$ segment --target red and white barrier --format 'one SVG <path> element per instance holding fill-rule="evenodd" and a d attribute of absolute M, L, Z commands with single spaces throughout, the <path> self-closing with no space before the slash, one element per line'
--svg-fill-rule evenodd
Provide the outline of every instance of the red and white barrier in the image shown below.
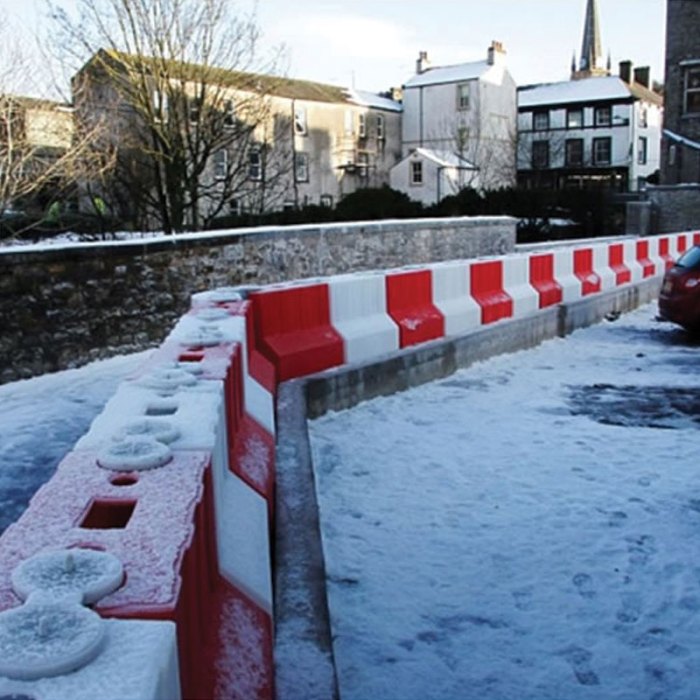
<path fill-rule="evenodd" d="M 443 337 L 445 333 L 445 322 L 443 316 L 432 300 L 432 277 L 430 269 L 406 269 L 387 272 L 386 277 L 386 288 L 388 313 L 399 328 L 401 348 Z"/>
<path fill-rule="evenodd" d="M 383 273 L 356 273 L 329 278 L 330 304 L 330 317 L 333 328 L 339 333 L 343 341 L 345 363 L 361 362 L 399 349 L 399 330 L 397 325 L 390 317 L 387 310 L 385 277 Z"/>
<path fill-rule="evenodd" d="M 470 264 L 470 293 L 481 309 L 481 321 L 484 325 L 512 317 L 513 313 L 513 300 L 504 289 L 503 266 L 503 260 L 476 261 Z"/>
<path fill-rule="evenodd" d="M 470 268 L 467 261 L 458 261 L 435 264 L 431 266 L 432 284 L 432 298 L 434 304 L 444 319 L 444 331 L 446 336 L 457 336 L 479 326 L 481 322 L 481 308 L 474 298 L 470 296 Z"/>
<path fill-rule="evenodd" d="M 42 698 L 132 697 L 138 700 L 209 697 L 239 700 L 269 700 L 273 697 L 271 528 L 274 510 L 275 394 L 278 382 L 348 363 L 365 362 L 414 344 L 465 333 L 478 326 L 516 317 L 662 274 L 691 244 L 700 244 L 700 233 L 680 233 L 645 239 L 586 243 L 523 254 L 305 281 L 253 290 L 222 289 L 194 295 L 191 310 L 138 372 L 122 385 L 49 482 L 37 492 L 23 516 L 0 537 L 0 694 Z M 34 667 L 5 631 L 17 623 L 30 628 L 44 599 L 27 588 L 23 572 L 35 560 L 60 550 L 70 579 L 85 551 L 104 553 L 119 562 L 119 575 L 98 599 L 64 590 L 47 614 L 73 615 L 89 636 L 77 655 L 48 654 Z M 136 652 L 125 670 L 126 648 Z"/>
<path fill-rule="evenodd" d="M 503 258 L 504 289 L 513 302 L 513 317 L 521 317 L 533 313 L 539 309 L 540 297 L 538 293 L 530 283 L 529 255 L 515 254 Z"/>

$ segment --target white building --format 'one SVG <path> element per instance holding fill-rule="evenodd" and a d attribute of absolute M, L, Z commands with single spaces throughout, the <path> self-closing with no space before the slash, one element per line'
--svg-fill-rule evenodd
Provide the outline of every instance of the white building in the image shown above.
<path fill-rule="evenodd" d="M 643 187 L 648 177 L 657 171 L 660 161 L 660 139 L 663 101 L 661 96 L 649 90 L 649 69 L 638 69 L 631 78 L 630 63 L 622 63 L 620 76 L 593 77 L 556 83 L 522 87 L 518 92 L 518 179 L 521 186 L 559 189 L 601 187 L 622 191 L 635 191 Z"/>
<path fill-rule="evenodd" d="M 403 87 L 402 160 L 391 170 L 391 186 L 405 192 L 413 199 L 430 204 L 467 186 L 484 190 L 513 185 L 515 180 L 516 106 L 516 85 L 505 65 L 505 52 L 501 44 L 495 42 L 488 48 L 487 60 L 441 67 L 431 67 L 426 53 L 421 53 L 417 65 L 417 73 Z"/>

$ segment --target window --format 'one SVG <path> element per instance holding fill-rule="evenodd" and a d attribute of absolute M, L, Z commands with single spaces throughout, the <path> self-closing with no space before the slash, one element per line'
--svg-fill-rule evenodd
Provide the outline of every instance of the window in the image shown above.
<path fill-rule="evenodd" d="M 189 121 L 194 124 L 199 122 L 201 114 L 201 103 L 200 99 L 196 98 L 188 101 L 188 113 Z"/>
<path fill-rule="evenodd" d="M 294 112 L 294 133 L 297 135 L 303 136 L 307 134 L 306 108 L 295 105 Z"/>
<path fill-rule="evenodd" d="M 412 161 L 411 164 L 411 185 L 418 186 L 423 185 L 423 165 L 422 161 Z"/>
<path fill-rule="evenodd" d="M 298 182 L 309 182 L 309 157 L 307 153 L 299 152 L 295 154 L 295 180 Z"/>
<path fill-rule="evenodd" d="M 599 127 L 602 126 L 610 126 L 612 123 L 612 110 L 610 106 L 604 106 L 595 108 L 595 126 Z"/>
<path fill-rule="evenodd" d="M 536 169 L 549 168 L 549 141 L 543 140 L 538 141 L 533 141 L 532 150 L 532 167 Z"/>
<path fill-rule="evenodd" d="M 232 215 L 237 216 L 241 214 L 241 205 L 239 200 L 235 198 L 229 199 L 229 210 Z"/>
<path fill-rule="evenodd" d="M 258 181 L 262 180 L 263 171 L 262 164 L 262 158 L 261 151 L 257 148 L 249 150 L 248 175 L 250 180 Z"/>
<path fill-rule="evenodd" d="M 583 139 L 567 139 L 565 145 L 565 162 L 567 167 L 578 167 L 583 165 L 584 145 Z"/>
<path fill-rule="evenodd" d="M 366 114 L 358 114 L 358 138 L 366 138 L 367 133 L 366 124 Z"/>
<path fill-rule="evenodd" d="M 377 133 L 377 140 L 385 140 L 385 124 L 383 115 L 377 115 L 376 125 Z"/>
<path fill-rule="evenodd" d="M 465 110 L 469 109 L 470 103 L 470 87 L 468 83 L 466 83 L 457 85 L 457 106 L 459 110 Z"/>
<path fill-rule="evenodd" d="M 648 111 L 646 107 L 641 107 L 639 114 L 639 126 L 642 128 L 648 128 Z"/>
<path fill-rule="evenodd" d="M 218 180 L 225 179 L 228 171 L 228 154 L 226 150 L 222 149 L 214 152 L 214 177 Z"/>
<path fill-rule="evenodd" d="M 687 114 L 693 114 L 700 113 L 700 67 L 691 67 L 686 70 L 684 78 L 684 112 Z"/>
<path fill-rule="evenodd" d="M 369 166 L 369 153 L 359 153 L 358 156 L 357 161 L 359 169 L 359 173 L 360 177 L 365 178 L 368 176 Z"/>
<path fill-rule="evenodd" d="M 539 112 L 534 112 L 533 117 L 533 129 L 536 131 L 548 130 L 550 127 L 550 118 L 549 111 L 541 111 Z"/>
<path fill-rule="evenodd" d="M 646 164 L 648 157 L 648 141 L 646 137 L 639 137 L 638 142 L 637 154 L 637 158 L 638 164 Z"/>
<path fill-rule="evenodd" d="M 583 127 L 584 123 L 583 113 L 583 109 L 579 108 L 567 110 L 567 128 L 579 128 Z"/>
<path fill-rule="evenodd" d="M 233 100 L 226 100 L 224 103 L 224 123 L 226 127 L 233 127 L 235 124 L 235 104 Z"/>
<path fill-rule="evenodd" d="M 324 194 L 320 196 L 320 206 L 328 208 L 333 208 L 333 196 L 329 194 Z"/>
<path fill-rule="evenodd" d="M 611 165 L 611 138 L 607 137 L 605 138 L 597 138 L 593 139 L 593 165 Z"/>

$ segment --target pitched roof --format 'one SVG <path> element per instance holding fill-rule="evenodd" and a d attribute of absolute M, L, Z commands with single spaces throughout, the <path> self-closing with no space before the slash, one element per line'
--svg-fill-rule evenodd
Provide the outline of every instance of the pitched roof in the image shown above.
<path fill-rule="evenodd" d="M 437 84 L 465 81 L 479 78 L 492 67 L 486 60 L 474 62 L 437 67 L 427 69 L 423 72 L 415 75 L 405 83 L 405 88 L 411 88 Z"/>
<path fill-rule="evenodd" d="M 617 76 L 595 77 L 578 80 L 573 80 L 544 84 L 523 86 L 518 89 L 518 104 L 520 108 L 573 103 L 579 103 L 609 100 L 639 99 L 661 105 L 663 101 L 662 97 L 638 84 L 630 85 Z"/>
<path fill-rule="evenodd" d="M 203 69 L 210 83 L 244 90 L 248 90 L 289 99 L 366 106 L 393 111 L 401 111 L 401 105 L 395 101 L 367 92 L 355 91 L 344 87 L 304 80 L 227 69 L 214 66 L 204 66 L 195 63 L 128 54 L 111 50 L 102 50 L 91 58 L 81 70 L 81 73 L 92 64 L 97 64 L 101 61 L 133 66 L 136 70 L 159 71 L 162 66 L 175 78 L 194 81 L 202 79 Z"/>
<path fill-rule="evenodd" d="M 413 150 L 406 158 L 409 158 L 417 154 L 437 164 L 438 166 L 472 170 L 478 170 L 477 166 L 455 152 L 449 151 L 437 151 L 420 147 Z"/>

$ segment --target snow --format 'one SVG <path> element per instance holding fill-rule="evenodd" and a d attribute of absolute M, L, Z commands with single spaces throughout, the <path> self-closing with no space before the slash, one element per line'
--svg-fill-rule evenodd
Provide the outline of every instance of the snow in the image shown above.
<path fill-rule="evenodd" d="M 76 370 L 71 370 L 7 384 L 0 386 L 0 532 L 19 517 L 36 489 L 50 478 L 60 460 L 73 446 L 78 438 L 86 432 L 92 420 L 115 391 L 120 381 L 146 358 L 146 352 L 97 362 Z"/>
<path fill-rule="evenodd" d="M 519 108 L 546 105 L 581 102 L 588 102 L 594 100 L 628 99 L 632 96 L 628 85 L 618 77 L 611 76 L 577 80 L 520 87 L 518 91 L 518 104 Z"/>
<path fill-rule="evenodd" d="M 654 304 L 633 313 L 517 354 L 495 358 L 436 382 L 404 393 L 370 401 L 349 411 L 330 414 L 310 423 L 326 562 L 336 662 L 342 699 L 469 700 L 638 700 L 642 698 L 693 700 L 700 685 L 700 569 L 697 564 L 700 505 L 697 475 L 698 348 L 688 344 L 682 331 L 654 320 Z"/>
<path fill-rule="evenodd" d="M 479 78 L 490 69 L 494 68 L 485 61 L 473 62 L 430 68 L 419 74 L 417 74 L 407 81 L 404 87 L 410 88 L 447 83 L 466 81 Z"/>
<path fill-rule="evenodd" d="M 401 112 L 403 108 L 402 104 L 386 97 L 369 92 L 351 88 L 347 90 L 349 99 L 357 105 L 371 107 L 388 111 Z"/>

